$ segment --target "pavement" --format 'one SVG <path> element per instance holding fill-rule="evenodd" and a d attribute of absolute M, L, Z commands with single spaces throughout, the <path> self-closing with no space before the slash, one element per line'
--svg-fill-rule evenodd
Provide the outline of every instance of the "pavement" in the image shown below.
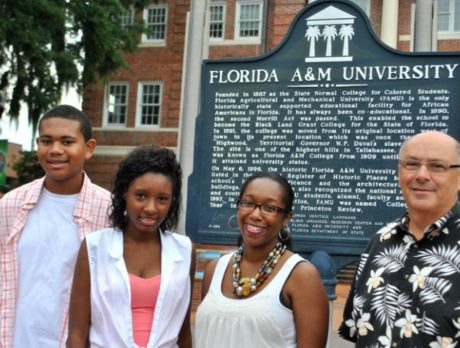
<path fill-rule="evenodd" d="M 343 311 L 350 286 L 349 284 L 343 284 L 339 283 L 336 287 L 336 291 L 337 299 L 332 302 L 332 315 L 331 326 L 333 326 L 329 328 L 329 340 L 327 348 L 351 348 L 355 347 L 354 343 L 347 341 L 343 339 L 338 336 L 337 331 L 342 321 Z"/>

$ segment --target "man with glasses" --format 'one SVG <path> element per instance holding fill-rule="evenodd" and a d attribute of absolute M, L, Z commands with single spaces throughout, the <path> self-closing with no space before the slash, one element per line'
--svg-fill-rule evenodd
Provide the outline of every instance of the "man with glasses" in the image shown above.
<path fill-rule="evenodd" d="M 399 184 L 407 206 L 407 213 L 401 218 L 387 225 L 377 232 L 360 258 L 359 266 L 346 303 L 343 320 L 338 333 L 344 338 L 355 342 L 358 347 L 460 347 L 460 206 L 458 202 L 458 192 L 460 188 L 460 144 L 449 135 L 435 131 L 416 134 L 404 142 L 399 152 Z"/>

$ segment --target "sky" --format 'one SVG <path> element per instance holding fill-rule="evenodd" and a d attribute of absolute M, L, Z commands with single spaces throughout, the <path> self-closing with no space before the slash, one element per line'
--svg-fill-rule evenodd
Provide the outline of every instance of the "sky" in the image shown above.
<path fill-rule="evenodd" d="M 32 127 L 29 125 L 28 120 L 26 109 L 24 105 L 21 105 L 21 111 L 18 122 L 17 127 L 9 121 L 11 119 L 4 114 L 0 120 L 0 139 L 8 139 L 9 142 L 23 145 L 23 150 L 32 150 Z M 62 98 L 61 103 L 65 104 L 69 104 L 81 109 L 81 98 L 77 94 L 75 90 L 71 90 Z"/>

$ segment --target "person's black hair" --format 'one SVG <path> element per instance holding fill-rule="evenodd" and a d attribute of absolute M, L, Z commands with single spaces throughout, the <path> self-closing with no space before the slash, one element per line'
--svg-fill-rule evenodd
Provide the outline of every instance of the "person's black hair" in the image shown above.
<path fill-rule="evenodd" d="M 48 119 L 53 118 L 61 118 L 69 120 L 73 120 L 79 122 L 80 130 L 83 135 L 85 142 L 93 138 L 91 122 L 90 121 L 86 114 L 71 105 L 61 104 L 49 110 L 40 118 L 38 126 L 40 132 L 42 122 Z"/>
<path fill-rule="evenodd" d="M 110 221 L 113 226 L 123 231 L 127 225 L 127 218 L 125 217 L 126 203 L 124 195 L 131 183 L 137 178 L 147 173 L 154 173 L 161 174 L 169 178 L 172 184 L 172 203 L 166 218 L 159 226 L 160 231 L 172 230 L 177 227 L 181 205 L 182 174 L 182 170 L 173 151 L 168 149 L 153 145 L 139 147 L 135 149 L 119 164 L 119 168 L 113 179 L 112 202 L 112 207 L 109 216 Z"/>
<path fill-rule="evenodd" d="M 292 212 L 294 197 L 294 193 L 292 187 L 288 181 L 282 176 L 275 172 L 257 172 L 246 179 L 240 189 L 238 200 L 240 200 L 244 194 L 248 185 L 253 181 L 260 178 L 265 178 L 270 179 L 276 182 L 282 186 L 284 193 L 283 200 L 285 204 L 284 210 L 286 215 L 287 214 Z"/>
<path fill-rule="evenodd" d="M 246 178 L 246 179 L 241 187 L 239 192 L 238 201 L 242 198 L 245 193 L 247 187 L 250 183 L 256 179 L 265 178 L 272 180 L 278 183 L 283 189 L 284 212 L 285 216 L 286 215 L 292 212 L 294 201 L 294 192 L 292 187 L 290 183 L 284 177 L 279 174 L 275 172 L 258 172 Z M 290 235 L 283 235 L 283 231 L 280 231 L 283 242 L 287 247 L 288 249 L 292 250 L 292 240 Z M 238 241 L 238 245 L 242 245 L 242 238 L 240 234 Z"/>

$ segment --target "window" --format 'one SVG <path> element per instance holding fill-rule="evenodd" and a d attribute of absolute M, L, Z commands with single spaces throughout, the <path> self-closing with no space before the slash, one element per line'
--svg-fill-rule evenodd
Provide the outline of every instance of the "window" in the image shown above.
<path fill-rule="evenodd" d="M 134 11 L 133 7 L 128 7 L 130 8 L 126 8 L 123 14 L 119 16 L 120 25 L 122 29 L 128 29 L 126 28 L 133 24 L 134 15 Z"/>
<path fill-rule="evenodd" d="M 128 103 L 128 83 L 113 82 L 108 84 L 106 91 L 105 114 L 105 124 L 108 126 L 125 126 L 127 117 Z"/>
<path fill-rule="evenodd" d="M 167 19 L 167 5 L 151 5 L 144 10 L 144 21 L 147 28 L 147 33 L 143 35 L 143 41 L 165 41 L 166 37 Z"/>
<path fill-rule="evenodd" d="M 210 30 L 209 35 L 210 39 L 224 39 L 225 19 L 225 3 L 212 3 L 210 7 Z"/>
<path fill-rule="evenodd" d="M 353 2 L 362 8 L 362 9 L 369 17 L 370 11 L 370 1 L 368 0 L 352 0 L 352 2 Z"/>
<path fill-rule="evenodd" d="M 460 0 L 438 0 L 438 31 L 443 32 L 460 32 Z"/>
<path fill-rule="evenodd" d="M 236 33 L 235 38 L 237 39 L 260 38 L 262 21 L 262 12 L 263 8 L 261 1 L 241 1 L 237 3 L 237 7 L 236 18 L 237 22 L 235 26 L 236 28 Z"/>
<path fill-rule="evenodd" d="M 138 108 L 136 118 L 136 126 L 158 126 L 160 122 L 161 102 L 161 97 L 162 87 L 161 83 L 155 82 L 143 82 L 139 83 L 138 96 Z"/>

